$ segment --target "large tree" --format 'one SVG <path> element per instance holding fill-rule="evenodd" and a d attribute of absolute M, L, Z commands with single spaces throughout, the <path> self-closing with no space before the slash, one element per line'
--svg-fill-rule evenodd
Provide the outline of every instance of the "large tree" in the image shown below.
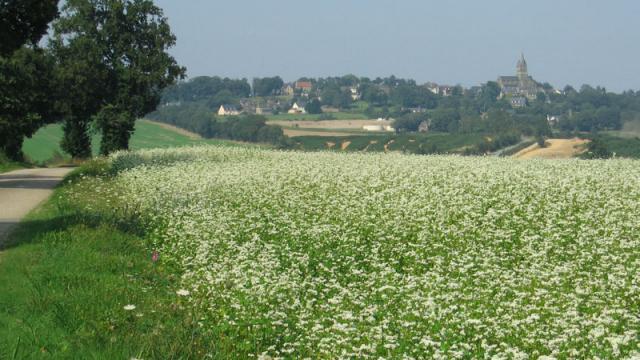
<path fill-rule="evenodd" d="M 0 55 L 5 56 L 11 55 L 15 51 L 27 43 L 37 44 L 48 29 L 48 24 L 58 15 L 58 0 L 0 0 Z"/>
<path fill-rule="evenodd" d="M 22 160 L 22 143 L 25 136 L 29 137 L 43 124 L 55 118 L 54 109 L 55 95 L 53 69 L 54 64 L 49 54 L 38 48 L 37 44 L 46 31 L 49 23 L 57 14 L 57 0 L 0 0 L 0 150 L 10 158 L 16 160 Z"/>
<path fill-rule="evenodd" d="M 277 95 L 284 83 L 282 79 L 278 76 L 273 77 L 255 78 L 253 80 L 253 91 L 255 96 L 270 96 Z"/>
<path fill-rule="evenodd" d="M 154 110 L 160 101 L 162 89 L 184 76 L 184 70 L 166 50 L 175 45 L 175 38 L 162 11 L 150 0 L 68 0 L 62 10 L 62 16 L 54 25 L 55 35 L 52 46 L 56 53 L 66 53 L 65 63 L 76 70 L 69 72 L 68 77 L 81 80 L 70 85 L 76 87 L 74 93 L 79 94 L 88 87 L 92 95 L 76 107 L 68 106 L 67 120 L 65 124 L 65 139 L 72 138 L 71 133 L 80 134 L 85 133 L 89 115 L 95 115 L 97 129 L 102 133 L 101 154 L 107 154 L 118 149 L 126 149 L 137 118 Z M 82 142 L 73 142 L 76 146 Z M 70 97 L 69 102 L 76 101 Z"/>
<path fill-rule="evenodd" d="M 22 154 L 21 150 L 24 137 L 30 137 L 44 124 L 56 119 L 54 108 L 55 96 L 56 91 L 53 87 L 53 61 L 47 53 L 40 49 L 34 49 L 23 47 L 7 58 L 0 57 L 0 150 L 13 160 L 22 160 Z"/>

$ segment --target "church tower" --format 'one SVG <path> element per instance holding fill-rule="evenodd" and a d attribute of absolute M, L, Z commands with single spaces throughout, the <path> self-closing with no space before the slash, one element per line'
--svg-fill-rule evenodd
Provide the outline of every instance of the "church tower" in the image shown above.
<path fill-rule="evenodd" d="M 517 64 L 517 76 L 521 82 L 528 78 L 528 75 L 527 64 L 523 54 L 521 54 L 521 57 Z"/>

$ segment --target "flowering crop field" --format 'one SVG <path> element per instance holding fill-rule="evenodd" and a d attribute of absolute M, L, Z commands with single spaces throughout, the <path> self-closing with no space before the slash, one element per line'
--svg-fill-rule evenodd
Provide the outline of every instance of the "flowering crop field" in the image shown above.
<path fill-rule="evenodd" d="M 301 153 L 213 146 L 117 153 L 110 160 L 117 174 L 110 187 L 119 189 L 121 198 L 140 209 L 160 258 L 184 268 L 180 286 L 188 291 L 190 307 L 198 314 L 202 328 L 214 336 L 229 339 L 235 344 L 234 352 L 258 358 L 491 358 L 503 359 L 554 358 L 640 358 L 640 162 L 631 160 L 585 161 L 513 160 L 504 158 L 367 154 Z"/>

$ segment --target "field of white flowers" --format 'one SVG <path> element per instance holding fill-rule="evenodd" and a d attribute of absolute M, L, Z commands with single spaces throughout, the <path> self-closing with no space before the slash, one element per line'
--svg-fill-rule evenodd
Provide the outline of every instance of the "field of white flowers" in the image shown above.
<path fill-rule="evenodd" d="M 238 148 L 201 147 L 116 154 L 110 159 L 118 174 L 113 181 L 123 192 L 123 200 L 140 208 L 147 220 L 150 235 L 163 260 L 177 263 L 185 270 L 179 286 L 189 292 L 190 306 L 199 313 L 202 328 L 234 340 L 240 350 L 261 358 L 493 358 L 502 359 L 553 358 L 639 358 L 640 346 L 640 162 L 628 160 L 586 161 L 515 160 L 497 158 L 376 154 L 300 153 Z"/>

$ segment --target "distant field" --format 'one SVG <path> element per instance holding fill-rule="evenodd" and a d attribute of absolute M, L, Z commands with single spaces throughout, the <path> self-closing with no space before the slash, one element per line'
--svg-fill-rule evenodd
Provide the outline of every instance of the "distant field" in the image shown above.
<path fill-rule="evenodd" d="M 338 131 L 323 129 L 305 129 L 287 128 L 283 128 L 284 134 L 292 138 L 304 136 L 316 136 L 320 137 L 329 136 L 338 136 L 336 137 L 353 136 L 353 135 L 360 136 L 366 135 L 368 134 L 362 131 L 350 130 L 342 130 Z"/>
<path fill-rule="evenodd" d="M 366 135 L 376 133 L 363 130 L 363 126 L 368 125 L 391 125 L 391 121 L 364 120 L 356 119 L 347 119 L 343 120 L 293 120 L 289 121 L 285 120 L 269 120 L 268 124 L 281 126 L 283 128 L 285 135 L 292 137 L 305 136 L 338 136 L 361 135 Z"/>
<path fill-rule="evenodd" d="M 300 150 L 332 150 L 351 151 L 374 152 L 386 152 L 395 151 L 418 152 L 422 151 L 436 153 L 462 153 L 466 147 L 472 146 L 478 143 L 483 139 L 483 135 L 479 134 L 458 134 L 432 133 L 427 135 L 423 134 L 400 134 L 370 133 L 372 134 L 339 136 L 302 136 L 293 138 Z"/>
<path fill-rule="evenodd" d="M 202 139 L 196 134 L 190 133 L 181 129 L 173 128 L 169 125 L 153 122 L 146 120 L 139 120 L 136 124 L 136 130 L 131 139 L 130 144 L 131 149 L 142 149 L 155 148 L 176 147 L 199 144 L 233 144 L 229 141 L 209 139 Z M 38 163 L 46 162 L 55 157 L 60 157 L 60 160 L 69 158 L 69 156 L 63 153 L 59 144 L 63 134 L 62 127 L 60 124 L 52 124 L 41 129 L 30 139 L 27 138 L 23 146 L 23 151 L 29 160 Z M 101 137 L 95 133 L 92 138 L 93 148 L 93 154 L 98 155 Z"/>
<path fill-rule="evenodd" d="M 565 159 L 575 157 L 586 150 L 586 144 L 589 140 L 575 138 L 571 139 L 548 139 L 546 147 L 542 148 L 536 143 L 533 144 L 515 154 L 514 157 L 524 159 L 538 158 L 549 159 Z"/>
<path fill-rule="evenodd" d="M 271 115 L 267 116 L 268 120 L 285 120 L 289 121 L 298 120 L 318 120 L 322 115 L 326 116 L 330 115 L 337 120 L 347 120 L 351 119 L 356 120 L 366 120 L 367 118 L 364 114 L 360 113 L 340 112 L 335 113 L 319 114 L 285 114 Z"/>
<path fill-rule="evenodd" d="M 344 120 L 336 120 L 298 121 L 268 121 L 268 124 L 278 125 L 285 127 L 296 127 L 308 129 L 312 128 L 315 129 L 329 129 L 333 130 L 342 129 L 362 129 L 363 126 L 368 125 L 391 125 L 391 121 L 364 120 L 358 119 L 346 119 Z"/>

